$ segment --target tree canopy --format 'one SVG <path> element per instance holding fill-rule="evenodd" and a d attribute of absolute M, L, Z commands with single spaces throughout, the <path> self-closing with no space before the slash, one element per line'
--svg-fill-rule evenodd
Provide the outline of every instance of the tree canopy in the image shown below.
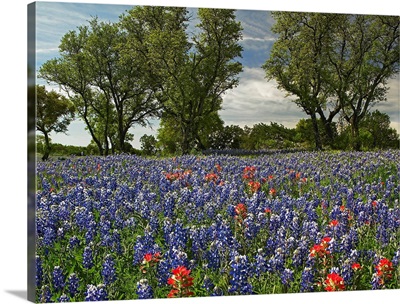
<path fill-rule="evenodd" d="M 42 133 L 44 137 L 44 151 L 42 159 L 47 160 L 50 154 L 51 149 L 50 142 L 50 132 L 60 133 L 58 132 L 66 133 L 68 126 L 74 117 L 74 106 L 67 98 L 53 90 L 47 92 L 44 86 L 37 85 L 36 88 L 36 130 Z"/>
<path fill-rule="evenodd" d="M 274 12 L 273 15 L 277 22 L 271 29 L 280 36 L 274 44 L 269 58 L 263 66 L 268 79 L 275 79 L 280 87 L 290 94 L 299 97 L 295 101 L 311 118 L 313 124 L 316 149 L 322 148 L 317 120 L 317 114 L 323 123 L 327 135 L 333 143 L 334 132 L 331 127 L 334 117 L 339 113 L 351 124 L 353 149 L 360 149 L 358 128 L 361 121 L 373 104 L 385 100 L 388 89 L 387 83 L 390 78 L 396 76 L 399 70 L 399 18 L 394 16 L 376 16 L 312 13 Z"/>

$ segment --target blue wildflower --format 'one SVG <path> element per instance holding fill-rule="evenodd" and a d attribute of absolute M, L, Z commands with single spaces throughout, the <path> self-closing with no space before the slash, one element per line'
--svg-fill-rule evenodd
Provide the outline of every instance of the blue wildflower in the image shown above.
<path fill-rule="evenodd" d="M 88 269 L 92 268 L 94 264 L 93 259 L 93 251 L 91 247 L 87 246 L 84 248 L 83 257 L 83 264 L 84 268 Z"/>
<path fill-rule="evenodd" d="M 291 285 L 289 284 L 294 281 L 294 274 L 293 270 L 291 270 L 287 268 L 285 268 L 282 273 L 281 276 L 281 280 L 283 285 L 287 286 Z"/>
<path fill-rule="evenodd" d="M 40 257 L 41 256 L 36 255 L 35 263 L 36 265 L 36 271 L 35 275 L 36 279 L 36 287 L 39 288 L 42 282 L 43 278 L 43 274 L 42 261 Z"/>
<path fill-rule="evenodd" d="M 70 302 L 70 299 L 67 295 L 63 294 L 56 300 L 59 302 Z"/>
<path fill-rule="evenodd" d="M 253 293 L 252 286 L 248 281 L 251 275 L 251 266 L 246 256 L 244 255 L 235 256 L 231 262 L 231 266 L 230 277 L 231 275 L 229 290 L 228 288 L 229 293 L 234 294 L 241 294 L 239 295 L 251 294 Z"/>
<path fill-rule="evenodd" d="M 65 285 L 65 279 L 63 273 L 63 272 L 60 266 L 55 266 L 53 272 L 53 285 L 54 289 L 58 291 L 63 289 Z"/>
<path fill-rule="evenodd" d="M 140 300 L 141 299 L 149 299 L 153 298 L 153 292 L 152 287 L 148 284 L 148 280 L 146 279 L 141 279 L 137 284 L 137 290 L 136 292 Z"/>
<path fill-rule="evenodd" d="M 115 268 L 114 261 L 111 255 L 107 255 L 102 266 L 103 267 L 101 272 L 103 279 L 104 285 L 106 285 L 106 286 L 112 283 L 116 280 L 116 272 Z"/>
<path fill-rule="evenodd" d="M 108 295 L 104 285 L 102 284 L 97 285 L 97 286 L 90 284 L 88 285 L 87 286 L 87 290 L 85 293 L 85 301 L 103 301 L 108 300 Z"/>
<path fill-rule="evenodd" d="M 68 278 L 68 289 L 71 297 L 73 297 L 77 294 L 79 285 L 79 279 L 75 273 L 72 273 Z"/>
<path fill-rule="evenodd" d="M 40 299 L 39 297 L 39 299 L 41 303 L 52 303 L 51 299 L 52 295 L 50 289 L 48 285 L 44 285 L 41 289 Z"/>

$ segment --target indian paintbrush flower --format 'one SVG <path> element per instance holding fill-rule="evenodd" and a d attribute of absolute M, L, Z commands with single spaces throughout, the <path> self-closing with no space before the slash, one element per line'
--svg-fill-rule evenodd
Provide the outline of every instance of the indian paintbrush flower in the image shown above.
<path fill-rule="evenodd" d="M 194 295 L 194 294 L 190 289 L 190 288 L 193 284 L 193 279 L 190 275 L 191 270 L 188 269 L 184 266 L 179 266 L 172 270 L 172 275 L 167 281 L 168 284 L 172 286 L 172 290 L 170 292 L 167 296 L 168 298 L 179 297 L 189 297 Z"/>

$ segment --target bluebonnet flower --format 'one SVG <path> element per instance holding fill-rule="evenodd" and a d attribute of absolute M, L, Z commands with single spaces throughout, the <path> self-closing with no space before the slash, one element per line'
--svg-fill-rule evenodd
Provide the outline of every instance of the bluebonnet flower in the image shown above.
<path fill-rule="evenodd" d="M 108 295 L 104 285 L 100 284 L 96 286 L 91 284 L 87 285 L 87 290 L 85 293 L 85 301 L 103 301 L 108 300 Z"/>
<path fill-rule="evenodd" d="M 137 289 L 136 294 L 137 294 L 139 299 L 149 299 L 153 298 L 153 292 L 152 287 L 148 284 L 148 280 L 146 279 L 142 279 L 138 282 L 137 283 Z"/>
<path fill-rule="evenodd" d="M 211 295 L 212 296 L 223 296 L 224 294 L 223 295 L 223 290 L 217 286 L 215 286 Z"/>
<path fill-rule="evenodd" d="M 75 248 L 75 247 L 80 245 L 80 241 L 77 236 L 75 236 L 75 235 L 71 237 L 69 241 L 69 248 L 71 249 Z"/>
<path fill-rule="evenodd" d="M 60 266 L 55 266 L 53 272 L 52 277 L 53 275 L 53 285 L 54 289 L 58 291 L 63 289 L 65 285 L 65 278 L 63 274 L 63 272 Z"/>
<path fill-rule="evenodd" d="M 55 229 L 51 227 L 48 227 L 44 228 L 43 245 L 51 247 L 56 239 L 57 235 Z"/>
<path fill-rule="evenodd" d="M 103 279 L 104 285 L 106 285 L 106 286 L 112 283 L 116 280 L 116 272 L 115 268 L 114 261 L 111 255 L 108 254 L 105 258 L 104 262 L 102 266 L 102 270 L 101 272 Z"/>
<path fill-rule="evenodd" d="M 301 278 L 300 292 L 309 292 L 314 291 L 315 287 L 314 286 L 314 279 L 315 275 L 314 270 L 310 267 L 305 267 L 302 273 Z"/>
<path fill-rule="evenodd" d="M 303 237 L 302 237 L 299 243 L 297 248 L 295 249 L 293 253 L 292 260 L 293 266 L 298 267 L 299 267 L 304 264 L 308 257 L 309 251 L 309 247 L 305 238 Z"/>
<path fill-rule="evenodd" d="M 284 257 L 282 247 L 281 249 L 280 247 L 276 249 L 275 255 L 271 257 L 268 261 L 268 265 L 273 269 L 271 270 L 280 274 L 284 270 L 284 266 L 285 260 L 284 262 Z"/>
<path fill-rule="evenodd" d="M 281 274 L 281 280 L 283 285 L 287 286 L 291 285 L 289 284 L 294 281 L 294 274 L 293 270 L 291 270 L 287 268 L 285 268 Z"/>
<path fill-rule="evenodd" d="M 36 288 L 39 288 L 42 282 L 43 278 L 43 274 L 42 261 L 40 257 L 41 256 L 36 255 L 35 261 L 36 267 L 35 277 L 36 279 Z"/>
<path fill-rule="evenodd" d="M 248 281 L 251 275 L 251 266 L 246 256 L 244 255 L 235 256 L 233 260 L 231 260 L 231 267 L 230 276 L 231 276 L 229 289 L 229 293 L 242 295 L 249 294 L 253 294 L 252 285 Z"/>
<path fill-rule="evenodd" d="M 354 271 L 352 268 L 353 263 L 349 260 L 346 260 L 341 267 L 342 271 L 341 276 L 343 279 L 345 283 L 345 285 L 350 285 L 352 281 L 353 277 L 353 273 Z M 339 275 L 339 272 L 335 272 L 338 273 Z"/>
<path fill-rule="evenodd" d="M 86 225 L 87 226 L 87 230 L 85 234 L 85 238 L 86 244 L 90 244 L 93 240 L 94 242 L 94 238 L 97 232 L 96 229 L 97 224 L 96 223 L 94 220 L 90 220 Z"/>
<path fill-rule="evenodd" d="M 51 300 L 52 295 L 50 289 L 48 285 L 44 285 L 41 289 L 41 293 L 39 299 L 41 303 L 49 303 L 53 302 Z"/>
<path fill-rule="evenodd" d="M 192 245 L 191 249 L 194 254 L 200 259 L 202 258 L 202 253 L 204 252 L 208 242 L 207 230 L 206 230 L 205 226 L 198 227 L 192 226 L 189 231 L 189 235 Z"/>
<path fill-rule="evenodd" d="M 204 278 L 204 280 L 202 286 L 204 288 L 208 291 L 207 292 L 211 293 L 213 290 L 215 286 L 211 279 L 206 275 Z"/>
<path fill-rule="evenodd" d="M 68 290 L 70 294 L 71 297 L 73 297 L 77 294 L 79 285 L 79 279 L 75 273 L 72 273 L 68 278 Z"/>
<path fill-rule="evenodd" d="M 397 267 L 399 265 L 400 255 L 400 249 L 398 249 L 395 253 L 393 258 L 392 261 L 394 267 Z"/>
<path fill-rule="evenodd" d="M 373 273 L 371 282 L 371 286 L 372 290 L 377 290 L 382 288 L 381 281 L 381 279 L 376 272 L 374 273 Z"/>
<path fill-rule="evenodd" d="M 152 253 L 153 254 L 161 251 L 158 245 L 155 243 L 154 238 L 148 230 L 146 230 L 144 236 L 138 236 L 135 243 L 134 247 L 133 264 L 136 265 L 142 262 L 144 255 L 148 253 Z"/>
<path fill-rule="evenodd" d="M 177 219 L 177 221 L 173 227 L 173 228 L 168 238 L 169 242 L 167 242 L 168 245 L 172 247 L 180 248 L 185 249 L 187 243 L 188 237 L 188 230 L 190 229 L 185 228 L 181 222 Z"/>
<path fill-rule="evenodd" d="M 267 266 L 266 257 L 261 248 L 259 248 L 255 258 L 254 269 L 255 267 L 254 271 L 257 277 L 258 277 L 267 271 Z"/>
<path fill-rule="evenodd" d="M 87 246 L 84 248 L 83 257 L 83 264 L 84 268 L 88 269 L 92 268 L 94 264 L 93 259 L 93 251 L 91 247 Z"/>
<path fill-rule="evenodd" d="M 183 266 L 188 267 L 189 265 L 188 266 L 189 261 L 186 253 L 183 251 L 174 247 L 173 246 L 170 250 L 170 252 L 169 256 L 171 260 L 171 264 L 172 268 L 175 268 L 179 266 Z"/>
<path fill-rule="evenodd" d="M 211 243 L 210 248 L 210 249 L 206 251 L 205 255 L 205 259 L 207 263 L 207 266 L 208 268 L 216 270 L 220 268 L 221 262 L 221 255 L 219 251 L 219 247 L 220 247 L 218 244 L 219 241 L 215 241 Z"/>
<path fill-rule="evenodd" d="M 252 213 L 248 213 L 247 216 L 244 221 L 244 225 L 245 227 L 244 232 L 246 240 L 250 241 L 253 240 L 259 231 L 260 226 L 255 223 L 254 216 Z"/>
<path fill-rule="evenodd" d="M 70 302 L 70 299 L 67 295 L 63 294 L 56 300 L 59 302 Z"/>

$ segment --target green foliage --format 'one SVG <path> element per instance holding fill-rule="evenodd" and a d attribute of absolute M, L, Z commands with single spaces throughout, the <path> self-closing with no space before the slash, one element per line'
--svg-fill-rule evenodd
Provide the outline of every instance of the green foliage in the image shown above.
<path fill-rule="evenodd" d="M 149 135 L 145 134 L 140 138 L 141 148 L 141 149 L 145 156 L 146 155 L 150 155 L 148 156 L 156 155 L 158 151 L 157 144 L 158 144 L 156 139 L 153 135 Z"/>
<path fill-rule="evenodd" d="M 243 139 L 245 132 L 240 126 L 234 125 L 226 126 L 220 128 L 209 135 L 209 141 L 211 149 L 216 149 L 220 150 L 227 149 L 239 149 L 243 147 Z"/>
<path fill-rule="evenodd" d="M 311 119 L 302 119 L 296 124 L 295 131 L 296 135 L 295 136 L 295 142 L 301 142 L 304 146 L 304 147 L 308 149 L 312 149 L 315 145 L 315 138 L 313 135 L 313 123 Z M 331 123 L 331 128 L 334 135 L 333 140 L 327 135 L 326 130 L 323 123 L 321 119 L 317 119 L 318 128 L 320 131 L 320 138 L 322 147 L 330 147 L 334 148 L 337 146 L 338 136 L 337 132 L 336 123 Z"/>
<path fill-rule="evenodd" d="M 198 31 L 190 37 L 186 32 L 186 23 L 189 19 L 186 9 L 180 8 L 156 7 L 136 7 L 121 18 L 121 24 L 128 33 L 128 47 L 132 52 L 136 52 L 148 64 L 142 71 L 151 82 L 156 92 L 156 97 L 163 109 L 162 125 L 174 124 L 166 132 L 160 131 L 159 139 L 166 145 L 164 138 L 166 133 L 173 133 L 177 138 L 176 144 L 170 143 L 170 151 L 186 154 L 198 147 L 202 148 L 207 147 L 205 130 L 209 129 L 211 117 L 217 117 L 217 111 L 221 109 L 222 96 L 226 91 L 238 85 L 237 75 L 242 71 L 242 65 L 234 60 L 241 55 L 242 48 L 238 42 L 241 38 L 241 28 L 240 23 L 235 21 L 234 11 L 223 9 L 198 9 L 198 17 L 200 21 L 197 25 Z"/>
<path fill-rule="evenodd" d="M 359 124 L 359 142 L 361 150 L 390 149 L 399 149 L 399 135 L 395 129 L 390 127 L 390 119 L 388 115 L 377 110 L 366 114 Z M 338 142 L 339 144 L 339 148 L 344 150 L 353 148 L 352 126 L 345 121 L 342 121 L 342 126 Z"/>
<path fill-rule="evenodd" d="M 135 124 L 147 125 L 147 119 L 156 114 L 157 106 L 150 89 L 141 72 L 140 68 L 144 63 L 137 60 L 131 60 L 127 63 L 122 50 L 126 44 L 126 36 L 118 23 L 111 23 L 101 22 L 96 18 L 92 18 L 87 26 L 81 26 L 75 31 L 70 31 L 63 36 L 59 49 L 60 57 L 46 62 L 40 69 L 39 76 L 47 81 L 59 84 L 72 98 L 78 110 L 79 115 L 85 123 L 88 130 L 98 148 L 100 154 L 108 155 L 110 146 L 113 151 L 128 152 L 129 148 L 124 143 L 129 140 L 129 129 Z"/>
<path fill-rule="evenodd" d="M 53 90 L 49 92 L 42 86 L 36 85 L 36 130 L 40 132 L 44 135 L 43 140 L 43 160 L 45 160 L 49 157 L 51 149 L 50 140 L 49 136 L 51 132 L 60 133 L 66 133 L 68 126 L 74 117 L 74 113 L 75 109 L 72 103 L 67 98 Z"/>
<path fill-rule="evenodd" d="M 388 90 L 387 81 L 399 71 L 399 19 L 395 16 L 378 16 L 308 13 L 274 12 L 276 23 L 272 28 L 279 36 L 272 49 L 271 55 L 263 66 L 268 79 L 276 79 L 278 87 L 299 98 L 293 101 L 298 105 L 311 117 L 313 124 L 313 133 L 317 150 L 322 147 L 320 131 L 317 120 L 317 114 L 323 122 L 323 126 L 330 141 L 334 142 L 332 125 L 333 119 L 340 111 L 342 116 L 351 125 L 351 139 L 352 149 L 357 150 L 362 146 L 359 135 L 360 122 L 374 104 L 385 100 Z"/>

